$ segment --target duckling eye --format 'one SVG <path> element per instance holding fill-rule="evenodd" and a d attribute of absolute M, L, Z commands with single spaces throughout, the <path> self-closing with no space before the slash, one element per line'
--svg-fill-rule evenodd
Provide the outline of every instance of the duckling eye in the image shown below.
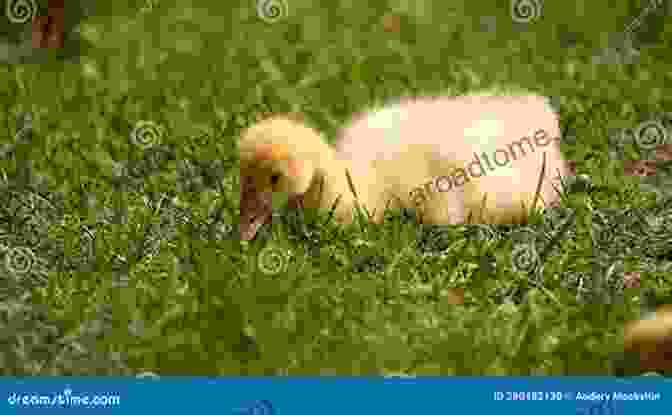
<path fill-rule="evenodd" d="M 273 185 L 273 186 L 277 185 L 280 179 L 280 175 L 278 174 L 272 174 L 270 178 L 271 185 Z"/>

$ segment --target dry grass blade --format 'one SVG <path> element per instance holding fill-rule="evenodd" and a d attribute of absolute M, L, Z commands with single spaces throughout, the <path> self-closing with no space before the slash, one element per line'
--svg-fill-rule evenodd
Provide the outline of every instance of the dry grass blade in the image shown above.
<path fill-rule="evenodd" d="M 533 209 L 537 206 L 537 202 L 538 202 L 541 196 L 541 192 L 543 181 L 545 177 L 546 167 L 546 152 L 544 152 L 543 155 L 541 172 L 539 177 L 535 194 L 531 208 L 532 209 Z"/>
<path fill-rule="evenodd" d="M 624 166 L 623 171 L 626 176 L 634 176 L 643 177 L 652 176 L 656 175 L 656 160 L 624 160 Z"/>

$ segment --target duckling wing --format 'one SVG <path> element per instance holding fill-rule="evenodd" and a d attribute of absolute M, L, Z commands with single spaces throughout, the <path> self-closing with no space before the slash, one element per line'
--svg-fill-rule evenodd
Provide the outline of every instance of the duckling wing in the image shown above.
<path fill-rule="evenodd" d="M 336 145 L 339 156 L 348 159 L 363 172 L 376 176 L 380 189 L 402 196 L 438 177 L 452 175 L 460 169 L 467 174 L 473 173 L 473 177 L 466 177 L 468 191 L 464 203 L 475 210 L 487 193 L 489 209 L 502 212 L 502 217 L 508 217 L 513 210 L 520 210 L 521 202 L 530 207 L 538 184 L 543 158 L 546 157 L 546 177 L 543 181 L 541 195 L 544 202 L 549 203 L 558 199 L 554 187 L 558 182 L 549 178 L 566 174 L 566 166 L 557 142 L 560 134 L 558 118 L 546 98 L 534 94 L 520 95 L 499 95 L 480 93 L 456 97 L 421 98 L 402 100 L 360 115 L 340 132 Z M 538 142 L 534 133 L 544 133 L 547 138 Z"/>

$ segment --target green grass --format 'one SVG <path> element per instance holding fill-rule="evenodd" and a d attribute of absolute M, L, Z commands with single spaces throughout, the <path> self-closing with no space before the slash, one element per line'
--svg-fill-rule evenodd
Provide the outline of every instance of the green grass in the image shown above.
<path fill-rule="evenodd" d="M 641 179 L 623 175 L 623 160 L 650 157 L 631 142 L 616 149 L 614 129 L 629 128 L 672 110 L 672 100 L 663 92 L 670 89 L 672 66 L 666 58 L 672 25 L 657 16 L 643 19 L 641 55 L 630 64 L 594 63 L 594 56 L 632 19 L 643 4 L 615 9 L 605 1 L 544 4 L 542 17 L 531 23 L 513 23 L 507 2 L 375 1 L 366 6 L 343 0 L 320 6 L 309 0 L 289 0 L 289 14 L 273 24 L 258 19 L 253 1 L 199 2 L 200 7 L 184 8 L 182 2 L 159 0 L 150 11 L 139 12 L 146 2 L 114 1 L 114 10 L 102 3 L 80 22 L 64 53 L 44 53 L 21 64 L 0 66 L 2 153 L 0 164 L 0 240 L 4 264 L 0 281 L 0 365 L 2 374 L 134 374 L 149 371 L 162 375 L 286 374 L 597 375 L 616 374 L 624 321 L 639 317 L 643 290 L 651 290 L 661 302 L 672 284 L 672 218 L 671 179 L 661 163 L 658 176 Z M 587 188 L 568 192 L 562 208 L 534 217 L 527 227 L 429 227 L 419 225 L 410 212 L 391 212 L 382 226 L 361 222 L 343 228 L 328 222 L 327 212 L 314 219 L 280 215 L 252 243 L 241 243 L 235 234 L 238 196 L 237 135 L 259 112 L 301 111 L 330 137 L 354 113 L 396 95 L 459 93 L 499 85 L 516 85 L 555 98 L 565 135 L 563 151 L 591 181 Z M 139 121 L 155 122 L 160 140 L 150 147 L 136 146 L 130 136 Z M 380 20 L 390 10 L 403 17 L 399 33 L 384 32 Z M 619 289 L 625 272 L 641 272 L 641 289 Z M 15 141 L 23 112 L 33 114 L 31 133 Z M 452 305 L 448 294 L 457 288 L 465 291 L 464 305 Z M 483 30 L 481 17 L 496 16 L 496 33 Z"/>

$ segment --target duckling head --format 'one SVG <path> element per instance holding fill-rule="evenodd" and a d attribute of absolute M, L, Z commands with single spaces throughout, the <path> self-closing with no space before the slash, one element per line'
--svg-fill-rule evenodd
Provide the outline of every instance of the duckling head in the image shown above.
<path fill-rule="evenodd" d="M 240 197 L 240 220 L 239 229 L 241 239 L 246 241 L 254 238 L 259 228 L 269 220 L 272 213 L 274 195 L 280 195 L 289 199 L 298 199 L 309 189 L 315 174 L 315 168 L 310 156 L 311 147 L 309 143 L 319 134 L 310 128 L 292 119 L 281 117 L 262 121 L 243 132 L 239 145 L 241 182 Z"/>

